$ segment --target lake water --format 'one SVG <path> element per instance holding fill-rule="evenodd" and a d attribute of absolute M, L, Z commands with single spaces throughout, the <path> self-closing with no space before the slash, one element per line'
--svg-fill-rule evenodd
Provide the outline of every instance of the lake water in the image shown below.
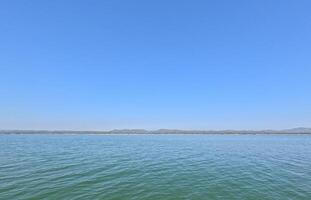
<path fill-rule="evenodd" d="M 311 200 L 311 136 L 305 135 L 0 135 L 0 199 L 10 200 L 23 199 L 62 199 L 147 200 L 172 200 L 176 199 L 199 200 L 301 200 Z"/>

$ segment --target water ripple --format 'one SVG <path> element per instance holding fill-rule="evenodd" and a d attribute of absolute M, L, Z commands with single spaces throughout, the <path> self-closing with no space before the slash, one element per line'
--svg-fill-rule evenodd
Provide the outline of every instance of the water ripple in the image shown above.
<path fill-rule="evenodd" d="M 273 136 L 269 135 L 259 136 L 238 136 L 196 135 L 192 136 L 170 135 L 109 136 L 83 135 L 59 135 L 55 136 L 45 135 L 0 135 L 0 199 L 103 199 L 107 200 L 124 199 L 134 200 L 175 199 L 202 199 L 259 200 L 263 199 L 286 200 L 311 200 L 311 137 L 303 135 L 299 136 Z"/>

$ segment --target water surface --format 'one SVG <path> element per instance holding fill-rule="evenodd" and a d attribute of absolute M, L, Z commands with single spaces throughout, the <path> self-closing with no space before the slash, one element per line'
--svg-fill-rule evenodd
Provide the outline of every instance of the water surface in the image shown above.
<path fill-rule="evenodd" d="M 311 136 L 305 135 L 0 135 L 0 199 L 61 199 L 148 200 L 171 200 L 176 199 L 203 200 L 236 200 L 311 200 Z"/>

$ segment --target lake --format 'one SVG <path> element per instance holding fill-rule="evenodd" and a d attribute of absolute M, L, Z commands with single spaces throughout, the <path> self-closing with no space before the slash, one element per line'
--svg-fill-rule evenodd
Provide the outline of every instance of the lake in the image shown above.
<path fill-rule="evenodd" d="M 0 135 L 0 200 L 27 199 L 63 199 L 146 200 L 172 200 L 176 199 L 201 200 L 311 200 L 311 136 L 305 135 L 79 135 L 23 134 L 21 135 Z"/>

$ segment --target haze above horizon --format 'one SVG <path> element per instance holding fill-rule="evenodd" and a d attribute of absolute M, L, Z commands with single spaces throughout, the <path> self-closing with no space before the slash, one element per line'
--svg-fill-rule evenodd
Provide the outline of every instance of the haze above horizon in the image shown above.
<path fill-rule="evenodd" d="M 42 129 L 99 130 L 140 128 L 145 129 L 157 129 L 161 128 L 174 129 L 219 130 L 232 129 L 241 130 L 284 129 L 296 127 L 311 127 L 311 61 L 310 57 L 311 37 L 311 2 L 306 0 L 298 1 L 190 1 L 72 1 L 11 1 L 5 0 L 0 2 L 0 112 L 0 129 Z"/>

